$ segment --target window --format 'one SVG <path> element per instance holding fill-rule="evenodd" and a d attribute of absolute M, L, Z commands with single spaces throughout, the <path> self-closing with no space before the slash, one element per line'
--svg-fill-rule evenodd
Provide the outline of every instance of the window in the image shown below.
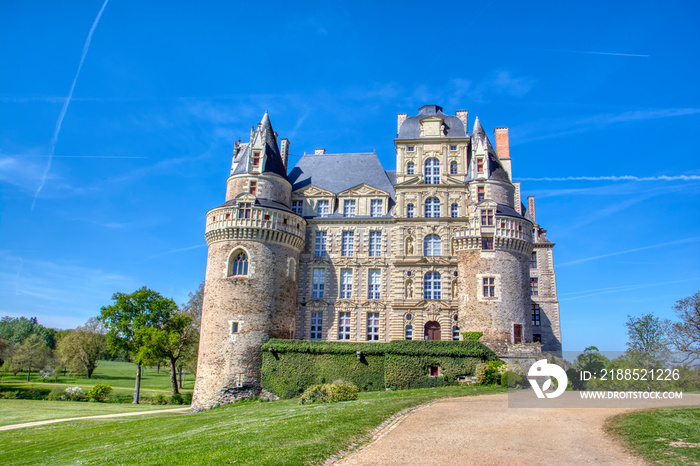
<path fill-rule="evenodd" d="M 533 276 L 530 280 L 531 295 L 533 296 L 537 296 L 538 294 L 538 278 L 534 277 Z"/>
<path fill-rule="evenodd" d="M 532 304 L 532 325 L 535 326 L 540 326 L 541 324 L 541 310 L 539 305 L 537 304 Z"/>
<path fill-rule="evenodd" d="M 257 181 L 250 181 L 250 183 L 249 190 L 250 194 L 254 195 L 256 194 L 257 186 Z"/>
<path fill-rule="evenodd" d="M 380 279 L 380 270 L 376 269 L 370 269 L 368 275 L 368 299 L 380 299 L 381 284 Z"/>
<path fill-rule="evenodd" d="M 309 340 L 321 340 L 322 336 L 323 312 L 312 312 L 310 322 L 310 329 Z"/>
<path fill-rule="evenodd" d="M 405 340 L 412 340 L 413 338 L 413 326 L 409 324 L 405 326 Z"/>
<path fill-rule="evenodd" d="M 350 340 L 351 324 L 351 317 L 349 312 L 340 312 L 338 320 L 338 340 Z"/>
<path fill-rule="evenodd" d="M 408 162 L 406 166 L 406 171 L 407 175 L 411 175 L 415 174 L 415 166 L 413 162 Z"/>
<path fill-rule="evenodd" d="M 482 280 L 482 284 L 483 288 L 482 290 L 484 298 L 491 298 L 495 297 L 495 277 L 484 277 Z"/>
<path fill-rule="evenodd" d="M 478 202 L 481 202 L 485 200 L 485 187 L 483 186 L 478 186 L 477 189 L 477 196 Z"/>
<path fill-rule="evenodd" d="M 520 324 L 513 324 L 513 340 L 514 344 L 517 344 L 522 343 L 523 339 L 522 329 L 522 325 Z"/>
<path fill-rule="evenodd" d="M 315 233 L 314 256 L 320 257 L 327 255 L 326 244 L 326 239 L 327 235 L 325 231 L 318 231 Z"/>
<path fill-rule="evenodd" d="M 325 278 L 325 269 L 319 269 L 313 269 L 312 288 L 312 298 L 319 299 L 324 298 Z"/>
<path fill-rule="evenodd" d="M 352 269 L 341 269 L 340 274 L 340 299 L 352 299 Z"/>
<path fill-rule="evenodd" d="M 292 258 L 290 258 L 288 266 L 288 276 L 293 282 L 296 278 L 296 261 Z"/>
<path fill-rule="evenodd" d="M 234 252 L 232 255 L 233 260 L 230 260 L 229 267 L 229 276 L 243 276 L 247 275 L 248 269 L 248 260 L 247 256 L 245 252 Z"/>
<path fill-rule="evenodd" d="M 295 200 L 293 201 L 292 202 L 292 211 L 296 214 L 301 216 L 302 215 L 303 207 L 303 201 L 301 200 Z"/>
<path fill-rule="evenodd" d="M 414 218 L 414 205 L 412 204 L 408 204 L 406 208 L 406 217 L 409 218 Z"/>
<path fill-rule="evenodd" d="M 436 235 L 427 235 L 424 240 L 424 255 L 430 257 L 441 256 L 441 240 L 440 236 Z"/>
<path fill-rule="evenodd" d="M 457 203 L 453 203 L 452 205 L 451 203 L 451 217 L 454 218 L 458 217 L 458 205 Z"/>
<path fill-rule="evenodd" d="M 255 151 L 253 154 L 253 165 L 254 167 L 258 167 L 260 164 L 260 151 Z"/>
<path fill-rule="evenodd" d="M 537 267 L 537 253 L 533 251 L 531 255 L 530 264 L 530 268 L 532 269 L 536 269 Z"/>
<path fill-rule="evenodd" d="M 540 334 L 533 334 L 533 342 L 537 342 L 541 343 L 542 341 L 542 335 Z"/>
<path fill-rule="evenodd" d="M 251 218 L 252 207 L 252 203 L 242 203 L 238 205 L 239 210 L 238 211 L 238 218 L 243 219 L 247 219 Z"/>
<path fill-rule="evenodd" d="M 317 216 L 322 217 L 327 217 L 329 214 L 329 201 L 327 200 L 321 200 L 317 202 Z"/>
<path fill-rule="evenodd" d="M 434 158 L 429 158 L 425 163 L 425 184 L 440 184 L 440 164 L 438 160 Z"/>
<path fill-rule="evenodd" d="M 344 201 L 343 212 L 343 216 L 346 217 L 354 217 L 356 211 L 355 207 L 356 205 L 356 201 L 354 200 L 346 200 Z"/>
<path fill-rule="evenodd" d="M 238 321 L 230 321 L 230 334 L 236 334 L 240 333 L 240 322 Z"/>
<path fill-rule="evenodd" d="M 373 217 L 380 217 L 382 214 L 382 204 L 383 204 L 382 200 L 371 200 L 370 209 L 370 216 Z"/>
<path fill-rule="evenodd" d="M 379 341 L 379 313 L 371 312 L 367 314 L 367 341 Z"/>
<path fill-rule="evenodd" d="M 456 325 L 452 327 L 452 340 L 454 340 L 458 341 L 460 338 L 460 332 L 458 326 L 456 326 Z"/>
<path fill-rule="evenodd" d="M 482 173 L 484 172 L 484 163 L 483 158 L 478 158 L 477 161 L 477 173 L 481 174 Z"/>
<path fill-rule="evenodd" d="M 408 146 L 407 149 L 408 152 L 414 152 L 415 150 L 415 146 Z"/>
<path fill-rule="evenodd" d="M 382 235 L 380 231 L 371 231 L 369 234 L 369 256 L 373 257 L 377 257 L 381 256 L 381 251 Z"/>
<path fill-rule="evenodd" d="M 481 212 L 481 225 L 484 226 L 489 226 L 493 225 L 493 210 L 488 210 L 482 209 Z"/>
<path fill-rule="evenodd" d="M 441 299 L 441 275 L 437 272 L 427 272 L 424 277 L 424 299 L 430 300 L 431 299 Z"/>
<path fill-rule="evenodd" d="M 342 231 L 341 250 L 341 256 L 346 257 L 352 257 L 354 254 L 354 231 Z"/>
<path fill-rule="evenodd" d="M 457 174 L 458 172 L 458 166 L 457 162 L 454 161 L 450 163 L 450 174 Z"/>
<path fill-rule="evenodd" d="M 450 151 L 455 151 L 457 150 L 457 146 L 455 145 L 450 145 Z"/>
<path fill-rule="evenodd" d="M 425 202 L 425 218 L 435 218 L 440 217 L 440 200 L 436 198 L 428 198 Z"/>
<path fill-rule="evenodd" d="M 482 237 L 482 250 L 492 250 L 494 249 L 493 244 L 493 237 Z"/>

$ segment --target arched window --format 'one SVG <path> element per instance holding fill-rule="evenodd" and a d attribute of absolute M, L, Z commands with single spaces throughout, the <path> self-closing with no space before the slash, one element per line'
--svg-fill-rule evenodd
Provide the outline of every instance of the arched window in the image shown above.
<path fill-rule="evenodd" d="M 409 175 L 413 175 L 415 172 L 415 166 L 413 162 L 408 162 L 406 166 L 406 174 Z"/>
<path fill-rule="evenodd" d="M 412 340 L 413 338 L 413 326 L 409 324 L 405 326 L 405 339 L 408 340 Z"/>
<path fill-rule="evenodd" d="M 294 259 L 290 258 L 288 266 L 289 266 L 288 272 L 288 276 L 290 280 L 295 281 L 296 277 L 296 263 Z"/>
<path fill-rule="evenodd" d="M 440 217 L 440 200 L 436 198 L 428 198 L 425 202 L 425 218 L 435 218 Z"/>
<path fill-rule="evenodd" d="M 406 217 L 409 218 L 414 218 L 414 205 L 412 204 L 408 204 L 406 208 Z"/>
<path fill-rule="evenodd" d="M 435 256 L 441 256 L 441 238 L 437 235 L 432 234 L 425 237 L 424 242 L 424 256 L 434 257 Z"/>
<path fill-rule="evenodd" d="M 425 163 L 425 184 L 440 184 L 440 163 L 438 159 L 434 158 L 428 158 Z"/>
<path fill-rule="evenodd" d="M 430 300 L 433 299 L 441 299 L 441 275 L 437 272 L 427 272 L 424 277 L 424 299 Z"/>
<path fill-rule="evenodd" d="M 229 259 L 229 265 L 228 276 L 246 276 L 248 273 L 248 258 L 245 252 L 240 250 L 236 250 L 238 251 L 234 251 Z"/>
<path fill-rule="evenodd" d="M 458 172 L 458 165 L 456 161 L 454 161 L 450 163 L 450 174 L 457 174 Z"/>
<path fill-rule="evenodd" d="M 460 338 L 460 332 L 458 326 L 457 327 L 456 325 L 452 327 L 452 340 L 459 340 Z"/>

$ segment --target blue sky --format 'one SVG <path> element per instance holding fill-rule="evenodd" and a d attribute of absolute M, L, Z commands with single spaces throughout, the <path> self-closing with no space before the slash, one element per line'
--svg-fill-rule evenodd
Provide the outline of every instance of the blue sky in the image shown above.
<path fill-rule="evenodd" d="M 449 113 L 466 108 L 471 123 L 477 114 L 491 138 L 495 126 L 509 126 L 514 178 L 522 181 L 523 194 L 537 196 L 537 216 L 555 246 L 565 350 L 579 350 L 591 344 L 607 350 L 624 349 L 626 316 L 650 313 L 673 318 L 672 304 L 700 290 L 700 165 L 698 156 L 700 115 L 698 3 L 692 2 L 453 2 L 426 8 L 425 2 L 174 2 L 110 0 L 97 20 L 103 1 L 43 2 L 0 1 L 0 263 L 0 315 L 36 316 L 43 325 L 71 329 L 98 313 L 116 291 L 131 292 L 144 284 L 182 303 L 203 279 L 206 263 L 204 213 L 223 202 L 234 141 L 246 136 L 267 109 L 277 133 L 291 140 L 291 153 L 297 156 L 321 146 L 332 152 L 376 151 L 387 170 L 395 168 L 393 144 L 397 113 L 415 114 L 423 104 L 439 104 Z"/>

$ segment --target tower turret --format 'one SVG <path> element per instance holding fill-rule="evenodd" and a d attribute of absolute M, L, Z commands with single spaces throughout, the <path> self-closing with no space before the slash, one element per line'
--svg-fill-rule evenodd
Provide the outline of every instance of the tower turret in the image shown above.
<path fill-rule="evenodd" d="M 292 187 L 287 178 L 285 162 L 277 143 L 277 135 L 273 130 L 267 111 L 259 124 L 252 128 L 249 142 L 235 144 L 231 172 L 227 180 L 226 203 L 207 212 L 205 237 L 209 248 L 205 284 L 198 366 L 192 407 L 194 411 L 232 402 L 237 399 L 255 396 L 261 392 L 261 346 L 270 338 L 294 338 L 299 254 L 304 246 L 305 220 L 290 209 Z"/>

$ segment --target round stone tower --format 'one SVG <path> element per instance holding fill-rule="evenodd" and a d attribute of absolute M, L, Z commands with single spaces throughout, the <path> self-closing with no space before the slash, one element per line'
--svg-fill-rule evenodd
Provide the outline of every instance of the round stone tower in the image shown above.
<path fill-rule="evenodd" d="M 267 113 L 256 127 L 251 128 L 250 143 L 235 145 L 231 173 L 227 181 L 226 203 L 207 212 L 205 237 L 209 248 L 205 284 L 197 374 L 191 410 L 196 411 L 258 395 L 261 391 L 261 347 L 269 338 L 294 338 L 299 255 L 304 246 L 305 221 L 290 209 L 291 187 L 286 175 L 289 143 L 283 138 L 281 151 Z"/>

